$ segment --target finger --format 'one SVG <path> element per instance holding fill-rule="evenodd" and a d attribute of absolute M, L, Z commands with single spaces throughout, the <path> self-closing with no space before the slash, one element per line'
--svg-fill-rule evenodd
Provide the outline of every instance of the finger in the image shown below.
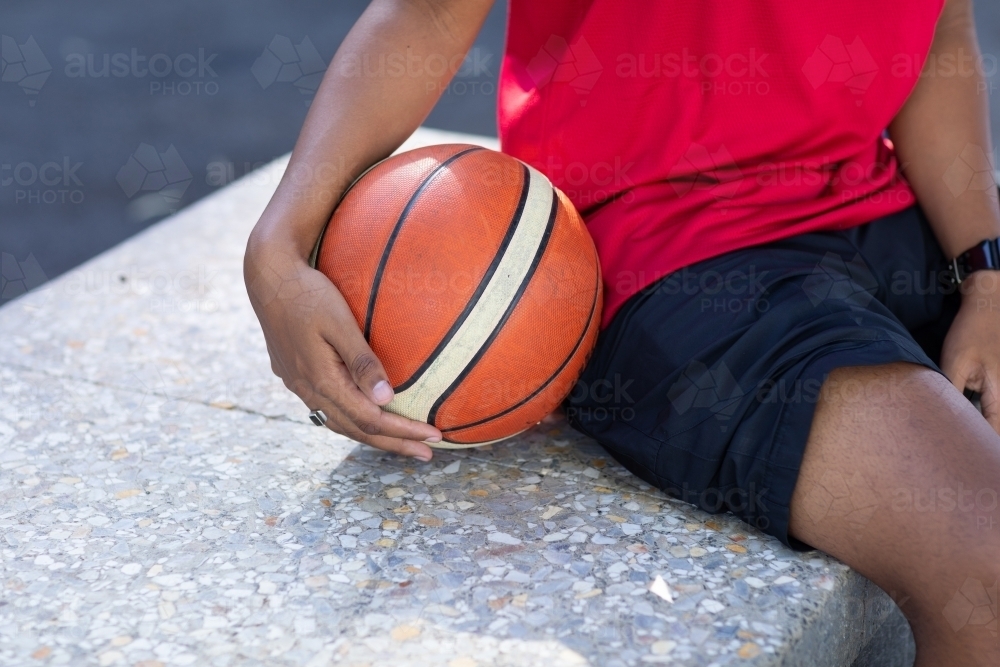
<path fill-rule="evenodd" d="M 371 401 L 380 406 L 388 404 L 392 400 L 394 393 L 385 371 L 380 361 L 372 351 L 359 328 L 354 325 L 354 317 L 342 296 L 337 293 L 334 299 L 331 325 L 327 329 L 335 334 L 326 336 L 327 340 L 334 348 L 347 368 L 355 384 Z M 351 326 L 338 326 L 337 322 L 349 322 Z"/>
<path fill-rule="evenodd" d="M 1000 434 L 1000 402 L 994 391 L 983 392 L 980 399 L 982 408 L 982 414 L 994 431 Z"/>
<path fill-rule="evenodd" d="M 280 378 L 282 375 L 282 369 L 277 358 L 273 353 L 270 344 L 266 343 L 266 347 L 269 358 L 272 373 L 276 376 Z"/>
<path fill-rule="evenodd" d="M 990 372 L 984 367 L 981 372 L 982 376 L 980 387 L 981 396 L 980 400 L 983 415 L 992 428 L 998 433 L 1000 433 L 1000 396 L 998 396 L 998 384 L 996 374 Z"/>
<path fill-rule="evenodd" d="M 372 403 L 357 387 L 351 385 L 346 387 L 337 405 L 351 423 L 364 433 L 373 436 L 385 436 L 434 443 L 440 442 L 443 436 L 438 429 L 426 423 L 415 421 L 387 411 Z"/>
<path fill-rule="evenodd" d="M 566 416 L 566 413 L 563 405 L 557 405 L 549 414 L 542 418 L 541 423 L 550 424 L 559 422 L 565 420 Z"/>
<path fill-rule="evenodd" d="M 378 429 L 381 434 L 427 442 L 431 444 L 436 444 L 442 441 L 442 434 L 438 429 L 426 423 L 412 420 L 379 408 L 378 417 Z"/>
<path fill-rule="evenodd" d="M 410 439 L 379 435 L 371 435 L 361 430 L 343 413 L 333 404 L 329 406 L 330 412 L 327 427 L 340 434 L 378 449 L 414 458 L 426 462 L 431 460 L 433 456 L 432 450 L 427 444 Z"/>
<path fill-rule="evenodd" d="M 963 393 L 969 383 L 969 379 L 973 366 L 964 356 L 958 356 L 951 358 L 942 358 L 941 369 L 957 390 Z"/>
<path fill-rule="evenodd" d="M 334 409 L 357 431 L 372 436 L 380 436 L 417 441 L 440 442 L 441 432 L 429 424 L 415 421 L 387 412 L 372 402 L 356 385 L 344 366 L 330 363 L 325 373 L 320 370 L 320 380 L 312 381 L 302 379 L 285 384 L 311 409 Z"/>
<path fill-rule="evenodd" d="M 379 436 L 368 436 L 363 438 L 352 438 L 378 449 L 413 458 L 425 462 L 431 461 L 433 457 L 433 449 L 424 443 L 405 439 L 390 438 Z"/>

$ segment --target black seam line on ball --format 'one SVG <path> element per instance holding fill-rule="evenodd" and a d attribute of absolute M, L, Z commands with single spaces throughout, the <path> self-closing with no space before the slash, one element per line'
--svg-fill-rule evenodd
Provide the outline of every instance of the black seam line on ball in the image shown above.
<path fill-rule="evenodd" d="M 449 343 L 469 316 L 481 297 L 504 256 L 521 219 L 529 191 L 529 170 L 522 165 L 523 179 L 522 189 L 518 203 L 501 243 L 485 273 L 473 294 L 456 320 L 435 348 L 408 379 L 393 389 L 396 393 L 406 390 L 417 381 Z"/>
<path fill-rule="evenodd" d="M 446 429 L 442 429 L 442 433 L 451 433 L 477 426 L 501 417 L 521 407 L 547 388 L 561 373 L 575 356 L 594 323 L 592 321 L 598 301 L 600 274 L 598 269 L 597 274 L 597 283 L 594 288 L 594 296 L 591 307 L 582 332 L 572 350 L 555 372 L 539 387 L 529 395 L 517 403 L 491 416 L 466 424 Z"/>
<path fill-rule="evenodd" d="M 482 346 L 456 379 L 434 403 L 428 415 L 428 424 L 435 425 L 436 415 L 441 406 L 463 381 L 490 347 L 493 342 L 506 323 L 535 274 L 538 266 L 547 248 L 553 228 L 558 208 L 558 198 L 553 187 L 552 196 L 553 200 L 551 210 L 543 236 L 528 271 L 502 317 Z"/>
<path fill-rule="evenodd" d="M 420 184 L 407 203 L 400 215 L 388 239 L 376 271 L 370 292 L 363 333 L 366 341 L 370 342 L 371 329 L 376 301 L 383 275 L 386 266 L 392 249 L 406 219 L 414 207 L 417 201 L 433 179 L 458 159 L 469 153 L 485 149 L 478 147 L 473 147 L 461 151 L 450 157 L 435 168 Z"/>

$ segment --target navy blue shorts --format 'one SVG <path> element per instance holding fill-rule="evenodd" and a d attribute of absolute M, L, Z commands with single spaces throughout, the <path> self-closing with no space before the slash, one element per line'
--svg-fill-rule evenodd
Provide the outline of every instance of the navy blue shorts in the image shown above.
<path fill-rule="evenodd" d="M 920 209 L 916 207 L 846 231 L 808 234 L 719 256 L 671 274 L 630 298 L 599 338 L 595 352 L 565 406 L 572 426 L 601 443 L 612 456 L 640 478 L 675 497 L 713 513 L 729 511 L 795 549 L 809 548 L 788 535 L 790 503 L 820 390 L 828 374 L 836 368 L 906 361 L 937 370 L 943 339 L 961 301 L 957 291 L 940 280 L 947 262 Z M 858 414 L 887 408 L 858 394 Z"/>

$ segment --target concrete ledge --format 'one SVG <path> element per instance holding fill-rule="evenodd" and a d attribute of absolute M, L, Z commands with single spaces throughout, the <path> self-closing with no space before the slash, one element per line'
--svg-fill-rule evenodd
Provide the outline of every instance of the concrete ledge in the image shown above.
<path fill-rule="evenodd" d="M 402 461 L 308 425 L 302 405 L 271 376 L 262 337 L 242 286 L 241 260 L 246 237 L 276 185 L 286 162 L 279 160 L 44 287 L 0 309 L 0 516 L 3 590 L 0 594 L 0 663 L 50 664 L 277 665 L 628 665 L 660 662 L 681 665 L 904 665 L 913 658 L 906 629 L 889 597 L 848 568 L 818 553 L 796 554 L 728 516 L 711 516 L 667 498 L 614 464 L 599 447 L 558 422 L 548 422 L 510 442 L 471 451 L 441 452 L 431 464 Z M 490 140 L 421 129 L 407 145 L 460 141 L 490 145 Z M 657 575 L 670 583 L 672 603 L 647 592 Z"/>

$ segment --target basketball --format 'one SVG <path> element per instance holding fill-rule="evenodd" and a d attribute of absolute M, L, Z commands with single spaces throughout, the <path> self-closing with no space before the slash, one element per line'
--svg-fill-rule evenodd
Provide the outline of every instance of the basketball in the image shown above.
<path fill-rule="evenodd" d="M 343 294 L 375 355 L 381 360 L 396 394 L 385 410 L 438 427 L 444 438 L 436 447 L 455 448 L 479 446 L 507 438 L 535 425 L 564 399 L 579 376 L 597 339 L 603 289 L 596 249 L 578 213 L 568 199 L 539 171 L 502 153 L 471 145 L 436 145 L 395 155 L 373 166 L 352 185 L 335 210 L 319 242 L 314 264 Z"/>

